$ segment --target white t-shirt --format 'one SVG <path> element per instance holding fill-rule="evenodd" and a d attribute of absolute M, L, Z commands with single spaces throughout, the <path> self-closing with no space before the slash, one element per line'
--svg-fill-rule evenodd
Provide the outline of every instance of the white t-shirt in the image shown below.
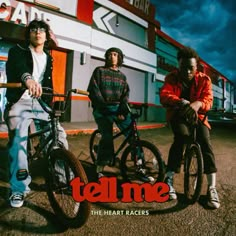
<path fill-rule="evenodd" d="M 41 84 L 43 79 L 44 75 L 46 69 L 47 57 L 45 52 L 41 53 L 39 53 L 35 52 L 33 48 L 30 45 L 29 48 L 30 48 L 33 60 L 33 72 L 32 76 L 34 80 Z M 29 94 L 29 93 L 28 89 L 27 89 L 22 96 L 21 99 L 28 99 L 32 97 Z"/>

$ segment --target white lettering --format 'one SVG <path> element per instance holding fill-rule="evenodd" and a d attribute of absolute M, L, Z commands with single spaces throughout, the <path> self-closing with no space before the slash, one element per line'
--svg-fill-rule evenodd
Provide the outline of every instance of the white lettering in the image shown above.
<path fill-rule="evenodd" d="M 15 23 L 16 24 L 21 24 L 26 25 L 27 23 L 27 12 L 29 13 L 28 16 L 28 22 L 29 22 L 35 19 L 41 20 L 45 20 L 48 24 L 50 22 L 50 18 L 48 14 L 41 11 L 34 7 L 27 7 L 27 5 L 21 2 L 20 2 L 15 6 L 15 10 L 11 5 L 11 2 L 8 0 L 0 0 L 0 7 L 1 5 L 1 4 L 5 4 L 7 8 L 1 8 L 0 11 L 0 20 L 11 21 Z M 30 9 L 26 11 L 27 8 Z M 15 11 L 12 13 L 13 9 Z"/>
<path fill-rule="evenodd" d="M 133 1 L 135 0 L 126 0 L 126 2 L 127 2 L 132 5 L 133 5 Z"/>
<path fill-rule="evenodd" d="M 29 12 L 29 22 L 35 19 L 42 20 L 43 18 L 43 13 L 39 10 L 33 7 L 32 6 Z"/>
<path fill-rule="evenodd" d="M 148 15 L 149 13 L 150 0 L 126 0 L 128 3 L 141 10 L 146 14 Z"/>
<path fill-rule="evenodd" d="M 133 5 L 137 8 L 139 8 L 139 6 L 140 0 L 134 0 L 134 1 Z"/>
<path fill-rule="evenodd" d="M 15 10 L 11 19 L 11 21 L 16 22 L 18 22 L 22 24 L 27 24 L 26 14 L 25 10 L 25 6 L 24 3 L 19 2 Z"/>
<path fill-rule="evenodd" d="M 7 9 L 3 10 L 5 8 L 1 8 L 0 15 L 0 19 L 6 20 L 5 19 L 10 15 L 10 13 Z M 10 0 L 0 0 L 0 7 L 3 3 L 4 5 L 5 3 L 6 7 L 10 7 L 11 5 L 9 1 Z"/>
<path fill-rule="evenodd" d="M 144 4 L 145 0 L 140 0 L 140 2 L 139 9 L 144 10 Z"/>
<path fill-rule="evenodd" d="M 150 4 L 149 0 L 146 0 L 144 9 L 143 9 L 146 14 L 148 15 L 149 13 L 149 8 Z"/>

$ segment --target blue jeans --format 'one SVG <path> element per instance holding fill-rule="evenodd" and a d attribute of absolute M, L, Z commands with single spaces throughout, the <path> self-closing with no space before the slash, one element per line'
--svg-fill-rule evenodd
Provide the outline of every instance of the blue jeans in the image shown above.
<path fill-rule="evenodd" d="M 8 127 L 9 138 L 8 147 L 8 151 L 10 159 L 10 187 L 12 192 L 20 192 L 26 194 L 30 191 L 29 185 L 31 181 L 31 178 L 28 171 L 27 148 L 28 133 L 28 129 L 32 121 L 36 120 L 43 121 L 49 121 L 49 115 L 43 110 L 41 106 L 36 99 L 28 99 L 26 100 L 20 99 L 17 103 L 13 104 L 10 108 L 5 110 L 5 114 L 4 115 L 6 123 Z M 59 124 L 58 128 L 59 132 L 59 139 L 68 150 L 68 145 L 65 132 L 63 128 Z"/>
<path fill-rule="evenodd" d="M 117 120 L 117 116 L 115 115 L 104 115 L 97 110 L 95 109 L 93 113 L 96 122 L 98 126 L 98 130 L 100 131 L 102 137 L 101 138 L 98 149 L 97 158 L 97 165 L 101 166 L 110 165 L 112 164 L 114 152 L 113 135 L 113 124 L 116 123 L 117 127 L 121 130 L 123 130 L 127 128 L 131 123 L 130 113 L 126 116 L 125 120 L 119 121 L 121 120 Z M 118 108 L 118 105 L 112 105 L 114 106 L 109 106 L 108 108 L 110 112 L 116 112 Z M 129 133 L 125 133 L 126 136 Z"/>

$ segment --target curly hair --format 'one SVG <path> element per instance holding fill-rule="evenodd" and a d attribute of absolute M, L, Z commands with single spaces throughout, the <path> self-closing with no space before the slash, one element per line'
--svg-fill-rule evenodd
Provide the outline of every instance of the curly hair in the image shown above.
<path fill-rule="evenodd" d="M 118 67 L 120 67 L 123 63 L 124 54 L 123 54 L 122 50 L 119 49 L 119 48 L 111 47 L 113 48 L 109 48 L 105 53 L 105 67 L 109 67 L 111 66 L 111 62 L 109 58 L 109 54 L 112 52 L 117 52 L 118 54 Z"/>
<path fill-rule="evenodd" d="M 199 57 L 197 53 L 193 48 L 189 47 L 184 47 L 180 49 L 179 50 L 177 54 L 177 58 L 178 62 L 181 58 L 187 59 L 191 58 L 195 58 L 197 61 L 197 62 L 199 61 Z"/>
<path fill-rule="evenodd" d="M 25 34 L 25 38 L 28 43 L 29 43 L 30 39 L 30 30 L 33 28 L 42 28 L 46 29 L 46 38 L 48 43 L 51 39 L 50 32 L 50 27 L 45 21 L 41 20 L 34 19 L 36 20 L 31 21 L 27 27 L 26 26 Z"/>

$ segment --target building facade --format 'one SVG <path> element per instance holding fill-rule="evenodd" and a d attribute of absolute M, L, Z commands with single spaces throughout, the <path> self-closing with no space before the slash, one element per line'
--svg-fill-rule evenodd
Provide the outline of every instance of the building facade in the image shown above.
<path fill-rule="evenodd" d="M 52 44 L 50 51 L 54 59 L 53 81 L 55 90 L 61 93 L 70 88 L 78 88 L 86 90 L 93 70 L 98 66 L 104 65 L 104 52 L 111 47 L 119 47 L 125 55 L 124 64 L 121 69 L 126 74 L 131 91 L 130 96 L 130 102 L 145 107 L 142 119 L 150 121 L 165 121 L 165 110 L 161 105 L 159 99 L 159 90 L 163 83 L 164 77 L 169 70 L 177 65 L 176 52 L 181 45 L 162 32 L 159 22 L 155 20 L 155 8 L 151 5 L 149 0 L 74 0 L 67 1 L 55 0 L 27 0 L 23 1 L 9 0 L 0 0 L 0 82 L 6 82 L 5 65 L 9 48 L 15 44 L 23 42 L 25 25 L 35 18 L 47 21 L 50 25 L 56 38 Z M 213 75 L 214 93 L 214 106 L 233 109 L 232 85 L 230 81 L 206 63 L 202 61 L 204 71 Z M 89 121 L 93 120 L 91 104 L 87 96 L 73 95 L 70 108 L 64 117 L 65 121 Z M 5 102 L 4 95 L 5 91 L 1 88 L 0 95 L 1 120 Z"/>

